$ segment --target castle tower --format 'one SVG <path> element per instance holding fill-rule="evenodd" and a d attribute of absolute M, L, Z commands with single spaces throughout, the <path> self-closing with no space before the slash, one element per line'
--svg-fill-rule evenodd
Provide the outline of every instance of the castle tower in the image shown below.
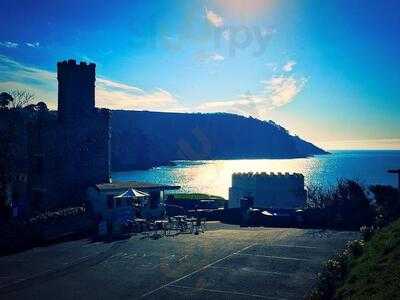
<path fill-rule="evenodd" d="M 70 60 L 57 63 L 58 95 L 58 144 L 60 148 L 58 152 L 63 155 L 59 162 L 59 169 L 62 174 L 62 186 L 64 198 L 76 200 L 82 199 L 87 188 L 95 184 L 102 183 L 110 181 L 110 112 L 106 109 L 99 109 L 95 107 L 95 63 L 88 64 L 84 62 L 77 64 L 75 60 Z M 70 205 L 75 204 L 70 201 Z"/>
<path fill-rule="evenodd" d="M 58 116 L 60 121 L 67 121 L 92 115 L 95 110 L 95 69 L 96 65 L 92 63 L 88 64 L 84 61 L 77 65 L 76 61 L 71 59 L 71 60 L 60 62 L 57 65 L 58 93 Z"/>

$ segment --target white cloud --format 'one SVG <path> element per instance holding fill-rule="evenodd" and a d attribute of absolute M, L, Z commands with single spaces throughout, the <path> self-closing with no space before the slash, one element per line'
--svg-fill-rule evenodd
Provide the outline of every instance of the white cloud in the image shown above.
<path fill-rule="evenodd" d="M 185 111 L 185 108 L 181 105 L 176 97 L 168 91 L 158 88 L 152 91 L 145 91 L 139 88 L 129 85 L 112 81 L 106 79 L 98 78 L 96 82 L 96 105 L 100 107 L 106 107 L 112 109 L 143 110 L 170 111 L 178 112 Z"/>
<path fill-rule="evenodd" d="M 215 61 L 223 61 L 225 59 L 224 56 L 221 55 L 217 53 L 214 53 L 211 57 L 212 60 Z"/>
<path fill-rule="evenodd" d="M 223 26 L 224 24 L 223 18 L 219 15 L 211 10 L 208 10 L 206 7 L 205 11 L 207 20 L 208 20 L 210 24 L 214 26 L 219 28 Z"/>
<path fill-rule="evenodd" d="M 3 41 L 5 42 L 0 42 L 0 46 L 8 48 L 16 48 L 20 45 L 19 44 L 14 42 L 8 41 Z"/>
<path fill-rule="evenodd" d="M 211 63 L 216 62 L 214 63 L 220 62 L 225 60 L 225 57 L 218 53 L 201 53 L 201 52 L 197 54 L 195 58 L 201 63 Z"/>
<path fill-rule="evenodd" d="M 262 82 L 263 87 L 261 91 L 255 94 L 249 92 L 243 95 L 241 95 L 236 99 L 229 101 L 208 101 L 198 106 L 196 109 L 203 112 L 226 112 L 235 113 L 243 115 L 249 115 L 264 119 L 268 117 L 269 112 L 273 109 L 286 105 L 293 101 L 298 94 L 302 91 L 306 83 L 306 79 L 304 78 L 296 79 L 292 77 L 279 76 L 275 76 L 270 79 Z"/>
<path fill-rule="evenodd" d="M 38 48 L 40 47 L 40 43 L 39 42 L 35 42 L 31 43 L 30 42 L 26 42 L 25 45 L 32 48 Z"/>
<path fill-rule="evenodd" d="M 301 91 L 306 83 L 306 79 L 304 78 L 300 79 L 296 79 L 292 77 L 279 76 L 275 76 L 269 80 L 264 82 L 266 91 L 269 98 L 273 107 L 279 107 L 287 104 L 294 100 L 295 96 Z"/>
<path fill-rule="evenodd" d="M 185 108 L 179 103 L 178 98 L 169 92 L 159 88 L 149 91 L 144 90 L 134 86 L 117 82 L 103 78 L 97 78 L 96 83 L 96 106 L 114 109 L 158 110 L 163 111 L 185 111 Z M 57 84 L 56 73 L 24 65 L 5 56 L 0 55 L 0 91 L 5 91 L 13 89 L 25 89 L 29 90 L 35 94 L 38 101 L 44 101 L 52 109 L 56 109 L 57 105 Z"/>
<path fill-rule="evenodd" d="M 13 89 L 26 89 L 32 92 L 36 95 L 38 101 L 45 101 L 50 108 L 56 108 L 56 103 L 57 87 L 56 74 L 48 71 L 27 66 L 13 60 L 0 54 L 0 91 L 5 91 Z"/>
<path fill-rule="evenodd" d="M 282 68 L 283 71 L 287 72 L 291 72 L 296 64 L 297 64 L 297 62 L 293 60 L 291 60 L 287 62 Z"/>
<path fill-rule="evenodd" d="M 98 107 L 104 107 L 112 109 L 127 109 L 184 112 L 190 111 L 211 112 L 229 112 L 263 118 L 267 118 L 271 110 L 288 104 L 302 91 L 306 83 L 306 78 L 296 78 L 292 76 L 276 76 L 261 82 L 262 86 L 259 92 L 253 94 L 249 92 L 229 101 L 208 101 L 196 107 L 184 107 L 177 96 L 161 88 L 157 88 L 150 90 L 145 90 L 132 85 L 113 81 L 105 78 L 98 77 L 96 83 L 96 103 Z M 57 84 L 56 73 L 24 65 L 0 54 L 0 91 L 6 91 L 12 89 L 27 89 L 31 91 L 37 96 L 37 100 L 46 102 L 50 108 L 55 109 L 57 105 Z M 214 53 L 211 57 L 218 61 L 222 60 L 222 56 Z"/>

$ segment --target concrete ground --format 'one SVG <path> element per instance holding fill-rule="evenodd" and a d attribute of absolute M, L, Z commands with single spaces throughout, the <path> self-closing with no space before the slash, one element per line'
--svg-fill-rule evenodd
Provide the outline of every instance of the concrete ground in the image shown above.
<path fill-rule="evenodd" d="M 138 299 L 250 299 L 254 298 L 275 299 L 302 299 L 315 282 L 316 274 L 321 268 L 321 263 L 343 247 L 347 240 L 358 238 L 359 233 L 279 228 L 240 228 L 239 226 L 211 223 L 204 234 L 197 235 L 183 234 L 173 237 L 164 237 L 156 240 L 144 238 L 140 235 L 109 243 L 84 240 L 69 242 L 41 248 L 37 248 L 10 256 L 0 257 L 0 299 Z"/>

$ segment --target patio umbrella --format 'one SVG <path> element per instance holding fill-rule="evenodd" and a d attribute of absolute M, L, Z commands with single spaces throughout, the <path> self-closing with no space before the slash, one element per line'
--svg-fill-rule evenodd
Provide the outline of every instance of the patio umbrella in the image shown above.
<path fill-rule="evenodd" d="M 136 199 L 140 198 L 144 198 L 149 197 L 149 194 L 134 189 L 130 189 L 115 197 L 116 198 L 136 198 Z"/>

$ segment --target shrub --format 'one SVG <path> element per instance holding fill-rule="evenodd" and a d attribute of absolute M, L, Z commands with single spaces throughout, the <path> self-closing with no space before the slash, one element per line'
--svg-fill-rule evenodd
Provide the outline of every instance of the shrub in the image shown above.
<path fill-rule="evenodd" d="M 364 241 L 368 241 L 371 240 L 372 237 L 375 231 L 375 230 L 374 226 L 365 226 L 365 225 L 360 228 L 360 232 Z"/>
<path fill-rule="evenodd" d="M 28 224 L 48 223 L 56 221 L 63 218 L 73 216 L 84 215 L 86 211 L 84 207 L 70 207 L 72 208 L 59 209 L 61 210 L 46 212 L 38 215 L 30 219 L 29 220 Z"/>
<path fill-rule="evenodd" d="M 324 224 L 328 227 L 333 228 L 357 230 L 364 225 L 371 225 L 372 223 L 374 212 L 370 204 L 366 189 L 362 185 L 355 181 L 349 180 L 340 180 L 336 186 L 327 190 L 324 190 L 320 187 L 310 187 L 308 190 L 308 201 L 307 205 L 308 209 L 320 209 L 325 219 Z"/>
<path fill-rule="evenodd" d="M 365 242 L 362 240 L 356 240 L 349 242 L 346 247 L 350 252 L 350 255 L 354 257 L 360 257 L 362 254 L 364 250 L 365 246 Z"/>
<path fill-rule="evenodd" d="M 307 297 L 307 299 L 313 300 L 322 299 L 331 299 L 334 295 L 337 287 L 344 281 L 345 277 L 348 273 L 350 263 L 353 258 L 361 256 L 364 250 L 365 246 L 364 241 L 360 240 L 356 240 L 347 243 L 344 249 L 336 254 L 333 258 L 329 259 L 324 265 L 322 272 L 318 274 L 317 283 L 316 287 L 311 291 Z"/>
<path fill-rule="evenodd" d="M 384 241 L 383 249 L 383 253 L 384 255 L 388 254 L 394 250 L 398 245 L 396 240 L 392 238 L 390 238 Z"/>
<path fill-rule="evenodd" d="M 400 198 L 399 191 L 395 188 L 390 186 L 378 185 L 374 185 L 369 187 L 369 189 L 372 193 L 375 201 L 376 211 L 376 215 L 375 222 L 379 227 L 383 227 L 400 217 Z"/>

